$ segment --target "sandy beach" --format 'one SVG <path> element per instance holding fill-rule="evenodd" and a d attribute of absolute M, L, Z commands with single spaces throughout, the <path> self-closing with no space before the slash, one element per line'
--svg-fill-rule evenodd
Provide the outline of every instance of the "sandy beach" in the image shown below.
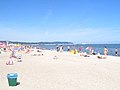
<path fill-rule="evenodd" d="M 0 90 L 120 90 L 120 19 L 120 0 L 0 0 Z"/>
<path fill-rule="evenodd" d="M 15 61 L 14 65 L 6 65 L 6 62 L 9 58 L 10 53 L 4 53 L 0 54 L 0 90 L 120 90 L 119 83 L 120 85 L 120 57 L 108 56 L 107 59 L 98 59 L 96 55 L 92 55 L 89 57 L 83 57 L 79 55 L 81 54 L 72 54 L 68 52 L 64 52 L 62 53 L 54 51 L 48 51 L 46 50 L 41 53 L 43 53 L 43 57 L 42 55 L 38 56 L 34 56 L 31 54 L 24 54 L 22 57 L 22 62 L 17 62 L 16 58 Z M 21 82 L 19 83 L 21 84 L 14 87 L 10 87 L 8 84 L 8 80 L 7 77 L 6 77 L 8 73 L 17 73 L 18 75 L 17 82 Z M 54 57 L 57 56 L 57 58 Z"/>

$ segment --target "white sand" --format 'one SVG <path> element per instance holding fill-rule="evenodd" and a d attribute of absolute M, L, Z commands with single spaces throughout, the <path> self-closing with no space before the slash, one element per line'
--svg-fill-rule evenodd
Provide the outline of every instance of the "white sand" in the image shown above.
<path fill-rule="evenodd" d="M 16 60 L 14 65 L 7 65 L 5 64 L 8 59 L 9 55 L 10 54 L 5 53 L 0 55 L 0 90 L 120 90 L 120 85 L 119 87 L 120 81 L 120 57 L 116 57 L 110 56 L 109 55 L 107 59 L 97 59 L 96 56 L 84 57 L 79 56 L 79 54 L 74 55 L 66 52 L 62 53 L 58 53 L 54 51 L 44 51 L 43 54 L 45 55 L 41 56 L 31 56 L 31 54 L 27 54 L 23 56 L 22 60 L 24 61 L 22 62 L 17 62 Z M 17 73 L 18 75 L 18 80 L 16 81 L 20 82 L 20 85 L 13 87 L 9 87 L 7 77 L 6 77 L 8 73 Z M 53 59 L 55 55 L 59 58 L 57 59 Z"/>

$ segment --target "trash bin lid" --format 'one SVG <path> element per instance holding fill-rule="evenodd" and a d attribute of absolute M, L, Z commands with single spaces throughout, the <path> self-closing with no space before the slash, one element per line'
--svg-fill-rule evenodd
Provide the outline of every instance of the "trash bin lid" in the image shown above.
<path fill-rule="evenodd" d="M 8 75 L 7 73 L 7 78 L 17 78 L 18 77 L 17 73 L 9 73 Z"/>

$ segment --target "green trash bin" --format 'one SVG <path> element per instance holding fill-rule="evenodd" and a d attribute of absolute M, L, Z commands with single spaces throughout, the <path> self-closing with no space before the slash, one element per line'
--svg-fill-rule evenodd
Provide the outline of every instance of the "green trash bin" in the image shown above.
<path fill-rule="evenodd" d="M 18 77 L 17 73 L 9 73 L 11 74 L 7 74 L 7 75 L 9 86 L 17 86 L 17 77 Z"/>

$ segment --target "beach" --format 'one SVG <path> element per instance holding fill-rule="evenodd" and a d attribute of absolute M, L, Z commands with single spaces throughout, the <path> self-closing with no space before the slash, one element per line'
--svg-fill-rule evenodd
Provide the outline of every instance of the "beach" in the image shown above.
<path fill-rule="evenodd" d="M 111 56 L 107 56 L 107 59 L 98 59 L 96 55 L 90 55 L 90 57 L 84 57 L 79 55 L 81 54 L 72 54 L 68 52 L 62 52 L 62 53 L 54 51 L 46 50 L 44 50 L 42 51 L 43 55 L 35 56 L 34 57 L 33 53 L 28 54 L 24 54 L 22 57 L 22 62 L 17 62 L 16 58 L 15 60 L 14 58 L 14 65 L 6 65 L 6 62 L 9 58 L 10 53 L 9 52 L 0 54 L 0 90 L 120 90 L 119 84 L 120 82 L 120 57 Z M 18 75 L 17 82 L 21 83 L 20 84 L 11 88 L 8 84 L 7 74 L 9 73 L 17 73 Z"/>

